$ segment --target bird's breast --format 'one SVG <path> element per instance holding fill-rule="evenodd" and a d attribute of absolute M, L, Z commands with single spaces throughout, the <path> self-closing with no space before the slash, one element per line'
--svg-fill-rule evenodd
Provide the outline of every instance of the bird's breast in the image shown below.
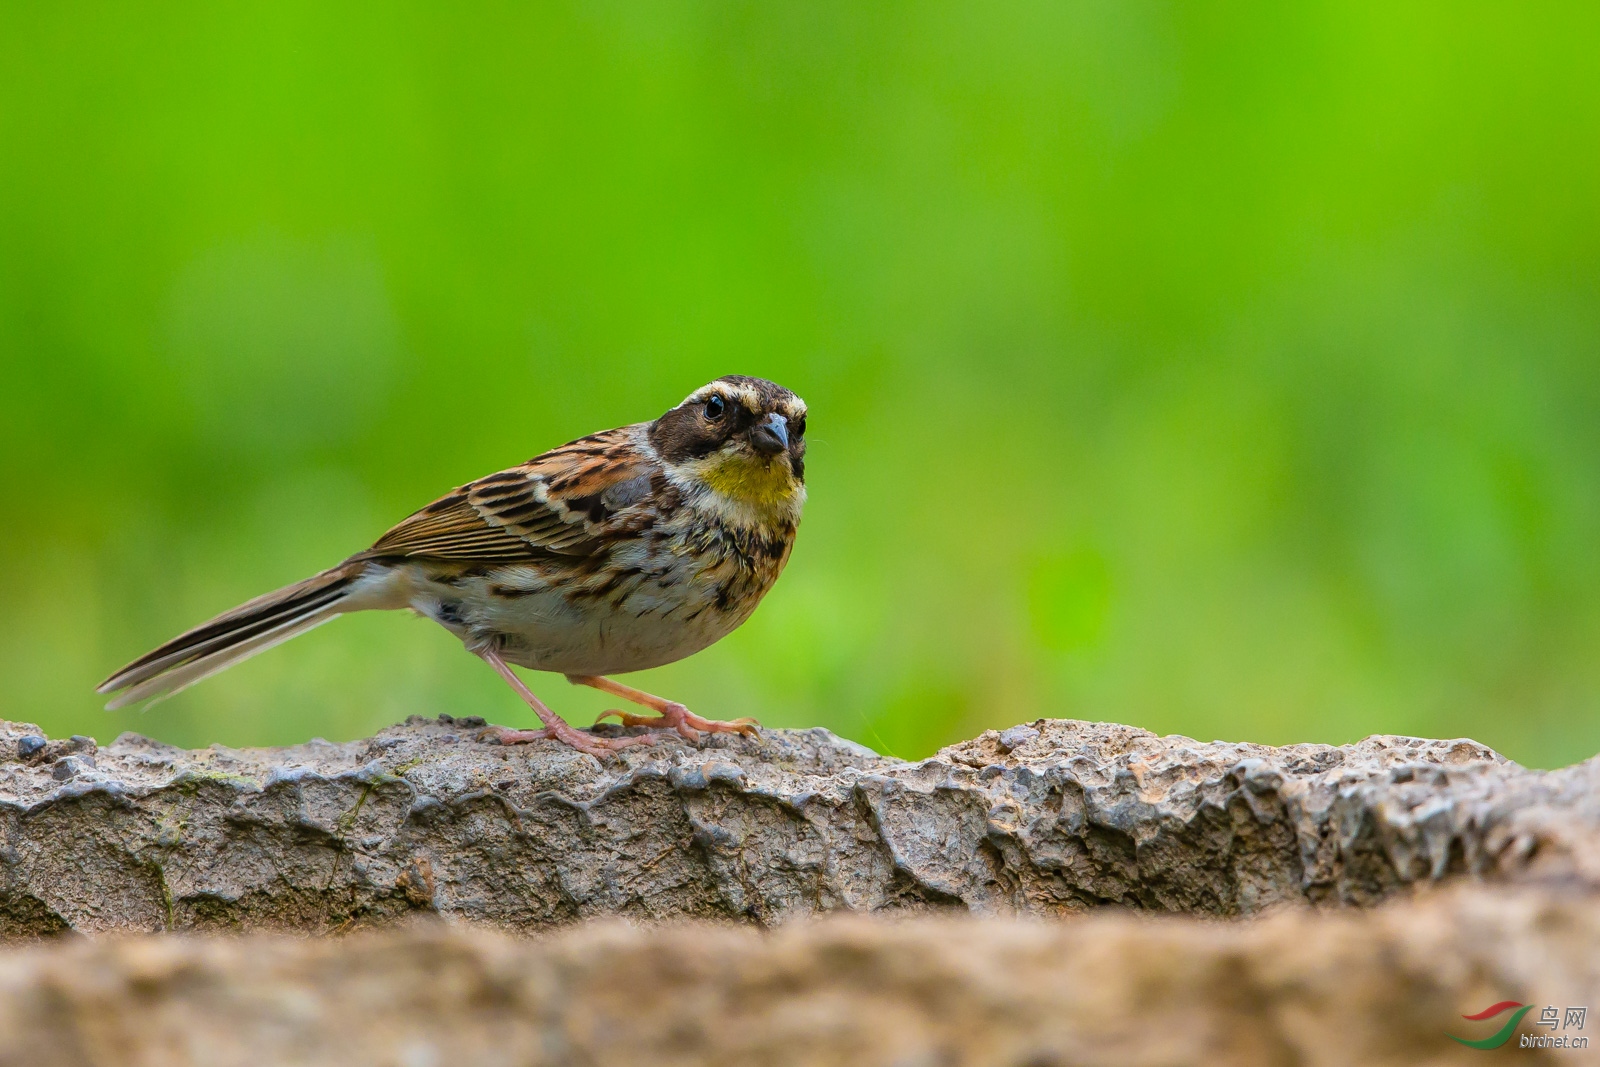
<path fill-rule="evenodd" d="M 508 661 L 530 668 L 572 674 L 609 674 L 645 669 L 681 659 L 715 643 L 745 621 L 775 581 L 788 558 L 793 533 L 761 533 L 690 521 L 614 544 L 592 556 L 546 562 L 480 567 L 456 574 L 432 573 L 419 561 L 411 606 L 455 632 L 472 648 L 492 643 Z"/>

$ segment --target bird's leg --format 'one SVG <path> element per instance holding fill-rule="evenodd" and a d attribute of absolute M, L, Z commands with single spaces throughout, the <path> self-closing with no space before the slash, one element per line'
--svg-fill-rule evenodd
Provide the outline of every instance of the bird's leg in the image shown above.
<path fill-rule="evenodd" d="M 604 738 L 581 732 L 572 727 L 541 702 L 493 649 L 484 649 L 476 653 L 496 670 L 535 712 L 545 725 L 544 730 L 516 730 L 504 727 L 489 727 L 479 736 L 496 738 L 501 744 L 513 744 L 545 739 L 558 740 L 573 748 L 598 757 L 608 752 L 638 744 L 653 744 L 656 738 L 645 736 L 618 738 Z"/>
<path fill-rule="evenodd" d="M 617 710 L 605 711 L 596 721 L 616 715 L 624 726 L 641 726 L 657 729 L 674 729 L 683 737 L 692 741 L 699 740 L 699 731 L 739 733 L 746 736 L 756 736 L 759 724 L 752 718 L 743 718 L 731 721 L 708 720 L 692 713 L 683 704 L 661 698 L 601 676 L 567 675 L 568 682 L 588 686 L 658 712 L 660 717 L 637 716 Z"/>

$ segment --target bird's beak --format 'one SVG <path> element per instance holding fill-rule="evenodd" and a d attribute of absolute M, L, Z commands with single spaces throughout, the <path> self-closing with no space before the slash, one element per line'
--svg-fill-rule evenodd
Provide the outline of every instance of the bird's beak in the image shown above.
<path fill-rule="evenodd" d="M 758 452 L 770 455 L 785 451 L 788 446 L 788 434 L 785 417 L 778 413 L 772 413 L 767 416 L 751 430 L 749 435 L 751 443 Z"/>

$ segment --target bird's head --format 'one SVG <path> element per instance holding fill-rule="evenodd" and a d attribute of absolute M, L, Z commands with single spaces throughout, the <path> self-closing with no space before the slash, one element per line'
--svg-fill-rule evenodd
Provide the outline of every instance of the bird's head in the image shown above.
<path fill-rule="evenodd" d="M 740 375 L 729 375 L 710 382 L 649 425 L 649 441 L 670 471 L 733 502 L 767 515 L 788 513 L 796 517 L 805 495 L 804 473 L 806 405 L 797 395 L 771 381 Z"/>

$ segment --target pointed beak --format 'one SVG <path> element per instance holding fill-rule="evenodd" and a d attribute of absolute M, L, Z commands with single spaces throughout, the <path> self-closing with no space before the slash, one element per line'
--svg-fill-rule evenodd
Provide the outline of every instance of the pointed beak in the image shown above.
<path fill-rule="evenodd" d="M 750 441 L 757 451 L 769 455 L 774 455 L 787 449 L 788 445 L 788 435 L 786 419 L 780 414 L 773 412 L 760 421 L 750 432 Z"/>

